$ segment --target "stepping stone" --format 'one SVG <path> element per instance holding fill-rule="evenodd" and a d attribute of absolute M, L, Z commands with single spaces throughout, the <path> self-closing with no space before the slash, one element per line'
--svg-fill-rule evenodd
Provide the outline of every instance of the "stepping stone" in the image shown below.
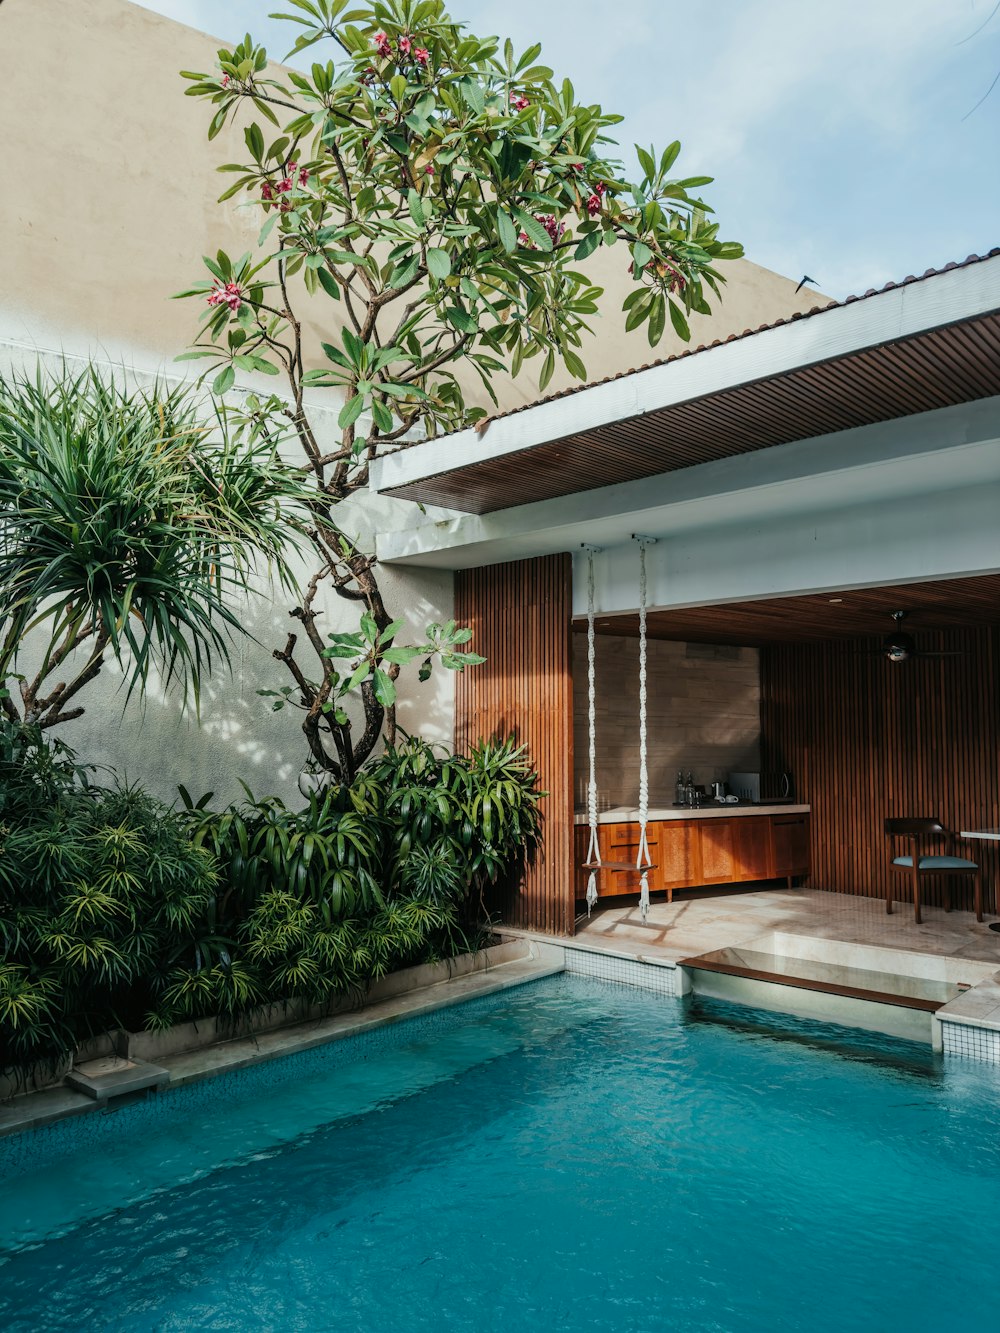
<path fill-rule="evenodd" d="M 127 1094 L 148 1089 L 157 1089 L 169 1083 L 170 1075 L 168 1070 L 145 1061 L 110 1056 L 89 1061 L 74 1067 L 66 1076 L 64 1082 L 74 1089 L 102 1103 Z"/>

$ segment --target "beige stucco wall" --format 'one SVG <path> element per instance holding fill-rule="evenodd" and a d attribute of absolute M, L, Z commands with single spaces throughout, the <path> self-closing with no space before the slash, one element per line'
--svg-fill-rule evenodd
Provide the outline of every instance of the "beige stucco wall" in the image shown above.
<path fill-rule="evenodd" d="M 198 313 L 195 303 L 170 301 L 169 296 L 203 274 L 199 257 L 221 247 L 237 254 L 253 246 L 260 219 L 253 213 L 215 200 L 226 182 L 214 167 L 245 155 L 241 133 L 226 132 L 209 145 L 204 104 L 184 96 L 178 69 L 212 69 L 216 40 L 122 0 L 5 0 L 0 6 L 0 124 L 3 128 L 3 190 L 0 194 L 0 365 L 31 362 L 35 355 L 97 358 L 144 374 L 183 372 L 172 360 L 191 340 Z M 156 696 L 124 710 L 109 677 L 90 694 L 87 717 L 66 727 L 66 738 L 86 755 L 172 795 L 176 782 L 231 797 L 242 775 L 258 790 L 291 793 L 304 751 L 296 725 L 288 713 L 273 715 L 255 691 L 287 682 L 269 650 L 283 640 L 288 622 L 284 602 L 264 597 L 247 610 L 247 621 L 260 642 L 240 646 L 235 678 L 207 691 L 201 727 L 179 711 L 176 699 Z M 730 282 L 719 313 L 693 323 L 696 344 L 815 305 L 817 296 L 746 261 L 727 266 Z M 642 332 L 626 335 L 620 305 L 628 283 L 622 246 L 591 259 L 595 280 L 608 287 L 607 305 L 583 358 L 593 379 L 624 370 L 681 347 L 667 338 L 652 352 Z M 451 614 L 452 592 L 448 574 L 382 571 L 387 603 L 409 617 L 414 631 Z M 404 694 L 403 724 L 442 741 L 450 736 L 453 680 L 444 672 L 433 683 Z M 365 541 L 375 529 L 407 524 L 421 517 L 404 503 L 382 500 L 361 505 L 351 524 Z M 535 397 L 538 389 L 528 374 L 496 386 L 502 407 L 512 407 Z M 330 336 L 332 306 L 320 299 L 309 304 L 309 337 Z M 331 430 L 337 404 L 317 413 L 323 427 Z M 329 629 L 345 620 L 340 604 L 329 606 Z M 552 390 L 570 381 L 557 375 Z"/>
<path fill-rule="evenodd" d="M 171 358 L 190 341 L 198 312 L 194 302 L 171 302 L 169 296 L 204 274 L 199 257 L 223 247 L 237 254 L 254 245 L 260 215 L 216 199 L 230 179 L 216 173 L 218 163 L 246 156 L 241 133 L 225 132 L 208 144 L 206 106 L 184 95 L 178 69 L 213 69 L 217 41 L 124 0 L 6 0 L 0 7 L 0 125 L 4 126 L 5 185 L 0 202 L 0 337 L 66 350 L 92 352 L 96 347 L 150 366 Z M 822 298 L 805 288 L 796 297 L 793 283 L 744 260 L 724 266 L 730 281 L 718 313 L 693 319 L 694 345 L 809 308 Z M 589 374 L 596 378 L 629 368 L 683 346 L 670 335 L 652 352 L 642 330 L 626 335 L 619 307 L 629 287 L 626 250 L 621 246 L 596 252 L 588 266 L 607 291 L 605 312 L 595 323 L 597 338 L 583 351 Z M 513 406 L 537 396 L 528 373 L 516 382 L 497 385 L 502 405 Z M 333 305 L 319 298 L 310 304 L 314 333 L 328 335 Z M 31 144 L 46 145 L 47 168 L 39 170 Z"/>

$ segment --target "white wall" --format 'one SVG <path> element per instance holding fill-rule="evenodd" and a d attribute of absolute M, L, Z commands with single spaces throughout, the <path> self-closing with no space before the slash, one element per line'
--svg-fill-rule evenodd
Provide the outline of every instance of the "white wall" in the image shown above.
<path fill-rule="evenodd" d="M 297 780 L 307 756 L 299 712 L 287 707 L 278 713 L 257 690 L 278 689 L 290 683 L 288 672 L 271 654 L 299 626 L 287 614 L 292 603 L 282 589 L 262 581 L 257 592 L 237 612 L 248 634 L 233 643 L 231 674 L 221 668 L 203 685 L 200 724 L 190 704 L 184 709 L 179 688 L 164 689 L 153 676 L 145 698 L 126 701 L 121 669 L 113 660 L 77 698 L 86 714 L 55 729 L 85 759 L 172 800 L 180 783 L 196 796 L 211 790 L 221 802 L 241 797 L 240 779 L 259 795 L 275 793 L 289 800 L 298 800 Z M 387 607 L 407 622 L 399 641 L 422 641 L 428 622 L 448 620 L 453 613 L 453 577 L 448 571 L 412 571 L 385 567 L 379 577 Z M 416 669 L 403 668 L 398 715 L 401 726 L 436 743 L 450 744 L 453 732 L 454 674 L 440 669 L 423 686 L 416 682 Z M 376 531 L 405 526 L 412 518 L 412 505 L 379 497 L 364 496 L 341 507 L 338 521 L 369 550 Z M 358 612 L 331 593 L 325 600 L 323 631 L 356 628 Z M 35 356 L 0 340 L 0 373 L 35 365 Z M 333 413 L 321 408 L 312 415 L 321 435 L 335 428 Z M 25 671 L 37 660 L 37 636 L 18 666 Z M 150 384 L 149 374 L 130 372 L 127 382 Z M 303 582 L 313 570 L 308 560 L 298 563 Z M 43 366 L 58 370 L 59 358 L 42 357 Z M 306 654 L 298 658 L 308 675 L 313 665 Z M 111 373 L 122 368 L 96 358 Z M 162 372 L 175 379 L 174 367 L 165 366 Z"/>

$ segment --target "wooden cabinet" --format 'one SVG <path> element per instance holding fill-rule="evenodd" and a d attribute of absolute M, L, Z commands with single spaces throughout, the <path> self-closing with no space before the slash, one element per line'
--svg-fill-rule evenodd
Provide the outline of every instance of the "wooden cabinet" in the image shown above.
<path fill-rule="evenodd" d="M 650 890 L 665 890 L 670 900 L 675 889 L 785 879 L 790 885 L 792 878 L 810 873 L 809 813 L 793 813 L 651 821 L 647 829 L 650 857 L 656 868 L 650 875 Z M 638 823 L 600 824 L 598 835 L 602 862 L 634 862 L 638 853 L 639 827 Z M 601 897 L 638 893 L 641 882 L 638 872 L 602 872 L 598 878 Z M 578 825 L 575 830 L 576 865 L 575 876 L 577 899 L 585 896 L 588 873 L 582 869 L 589 847 L 589 828 Z"/>
<path fill-rule="evenodd" d="M 700 852 L 700 882 L 706 885 L 732 882 L 735 861 L 734 852 L 735 835 L 734 826 L 740 820 L 732 819 L 711 818 L 695 823 Z"/>
<path fill-rule="evenodd" d="M 804 813 L 771 816 L 772 858 L 772 875 L 777 878 L 785 878 L 790 882 L 793 877 L 808 874 L 810 867 L 810 841 L 809 816 Z"/>
<path fill-rule="evenodd" d="M 658 824 L 657 831 L 658 867 L 657 878 L 658 886 L 671 893 L 674 888 L 686 887 L 696 883 L 699 872 L 699 848 L 693 824 L 687 821 L 669 822 L 663 821 Z"/>
<path fill-rule="evenodd" d="M 773 877 L 772 830 L 773 816 L 747 816 L 733 819 L 734 834 L 733 881 L 738 882 L 764 880 Z"/>

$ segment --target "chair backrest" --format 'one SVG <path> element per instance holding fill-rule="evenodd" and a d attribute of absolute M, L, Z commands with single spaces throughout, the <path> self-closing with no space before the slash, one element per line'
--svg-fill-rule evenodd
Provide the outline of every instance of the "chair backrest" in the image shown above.
<path fill-rule="evenodd" d="M 900 836 L 915 837 L 935 835 L 947 835 L 948 831 L 935 816 L 923 818 L 886 818 L 884 822 L 884 831 L 888 837 Z"/>

